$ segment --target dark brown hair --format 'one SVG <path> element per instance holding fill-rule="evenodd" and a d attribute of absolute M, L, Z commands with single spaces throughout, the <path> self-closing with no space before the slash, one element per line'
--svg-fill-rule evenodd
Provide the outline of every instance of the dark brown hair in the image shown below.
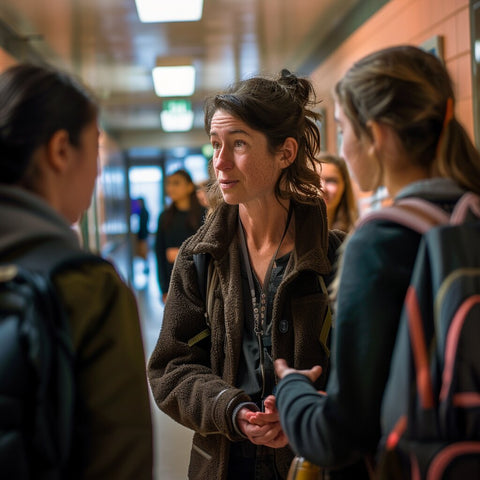
<path fill-rule="evenodd" d="M 278 198 L 287 199 L 291 198 L 303 203 L 314 203 L 318 201 L 318 191 L 320 187 L 320 180 L 315 167 L 318 162 L 316 158 L 320 148 L 320 134 L 315 121 L 320 119 L 320 114 L 312 109 L 316 102 L 313 86 L 308 79 L 300 78 L 284 68 L 278 78 L 254 77 L 238 82 L 224 92 L 208 98 L 204 104 L 205 128 L 209 136 L 213 114 L 218 110 L 223 110 L 246 123 L 251 128 L 263 133 L 267 138 L 269 150 L 274 154 L 289 136 L 298 142 L 298 152 L 295 161 L 288 167 L 283 170 L 275 186 L 275 193 Z M 209 200 L 213 206 L 221 200 L 221 194 L 215 181 L 209 193 Z"/>
<path fill-rule="evenodd" d="M 8 69 L 0 75 L 0 183 L 10 184 L 21 183 L 29 185 L 35 182 L 34 174 L 31 170 L 31 156 L 37 148 L 48 143 L 53 134 L 59 130 L 67 130 L 71 145 L 78 146 L 81 132 L 98 114 L 97 104 L 92 94 L 73 77 L 50 67 L 27 64 L 19 64 Z"/>
<path fill-rule="evenodd" d="M 197 197 L 195 185 L 190 175 L 186 170 L 180 169 L 169 175 L 168 177 L 179 176 L 183 178 L 187 183 L 192 185 L 192 192 L 190 195 L 190 206 L 185 225 L 193 230 L 197 230 L 200 227 L 202 219 L 203 209 Z M 169 228 L 172 224 L 176 213 L 178 209 L 173 201 L 165 211 L 163 226 L 162 226 L 164 230 Z"/>

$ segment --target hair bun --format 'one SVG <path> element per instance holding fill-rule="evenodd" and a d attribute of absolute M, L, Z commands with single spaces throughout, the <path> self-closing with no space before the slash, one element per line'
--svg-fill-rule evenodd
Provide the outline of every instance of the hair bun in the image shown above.
<path fill-rule="evenodd" d="M 299 81 L 298 77 L 287 69 L 282 69 L 281 72 L 281 79 L 282 83 L 286 85 L 297 86 Z"/>
<path fill-rule="evenodd" d="M 279 80 L 279 83 L 288 89 L 293 97 L 303 106 L 306 106 L 309 101 L 310 95 L 312 94 L 313 90 L 309 82 L 286 69 L 281 69 L 281 76 Z"/>

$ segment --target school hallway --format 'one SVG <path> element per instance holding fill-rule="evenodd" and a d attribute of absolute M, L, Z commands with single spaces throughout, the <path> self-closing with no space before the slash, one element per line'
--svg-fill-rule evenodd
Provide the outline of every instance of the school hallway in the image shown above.
<path fill-rule="evenodd" d="M 186 480 L 188 467 L 191 442 L 193 432 L 179 424 L 159 410 L 151 396 L 152 414 L 152 419 L 154 430 L 154 480 Z M 133 267 L 134 277 L 133 287 L 137 297 L 143 333 L 146 358 L 147 361 L 156 344 L 161 325 L 163 314 L 163 305 L 160 299 L 160 294 L 156 277 L 156 268 L 154 256 L 150 248 L 148 260 L 149 272 L 145 274 L 142 260 L 138 258 L 134 259 Z M 111 258 L 121 271 L 125 266 L 125 253 L 120 249 Z"/>

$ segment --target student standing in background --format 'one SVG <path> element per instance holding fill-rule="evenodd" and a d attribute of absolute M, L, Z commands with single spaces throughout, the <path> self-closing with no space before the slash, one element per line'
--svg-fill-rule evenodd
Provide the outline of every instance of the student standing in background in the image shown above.
<path fill-rule="evenodd" d="M 184 170 L 178 170 L 167 177 L 165 186 L 166 194 L 171 200 L 171 204 L 159 217 L 155 242 L 155 251 L 157 263 L 157 275 L 163 303 L 165 303 L 169 287 L 170 279 L 174 263 L 180 247 L 184 241 L 195 233 L 203 222 L 207 210 L 199 202 L 196 192 L 196 187 L 189 173 Z"/>
<path fill-rule="evenodd" d="M 208 196 L 207 194 L 210 181 L 209 180 L 205 180 L 196 185 L 196 189 L 197 197 L 201 205 L 207 209 L 208 209 L 209 206 L 208 201 Z"/>
<path fill-rule="evenodd" d="M 144 272 L 147 273 L 149 272 L 148 261 L 148 257 L 149 247 L 148 242 L 149 232 L 148 227 L 149 217 L 149 213 L 146 207 L 145 200 L 143 197 L 137 199 L 139 205 L 138 218 L 138 228 L 136 236 L 136 255 L 144 260 Z"/>
<path fill-rule="evenodd" d="M 353 227 L 358 217 L 358 213 L 357 200 L 354 193 L 347 165 L 342 157 L 327 153 L 322 153 L 318 156 L 321 163 L 321 176 L 324 199 L 327 207 L 327 216 L 330 229 L 338 229 L 348 233 Z"/>

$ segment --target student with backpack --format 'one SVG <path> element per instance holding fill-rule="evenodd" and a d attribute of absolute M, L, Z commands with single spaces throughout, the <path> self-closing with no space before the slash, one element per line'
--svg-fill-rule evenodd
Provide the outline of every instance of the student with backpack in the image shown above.
<path fill-rule="evenodd" d="M 336 295 L 336 311 L 331 372 L 325 393 L 318 393 L 312 383 L 322 371 L 319 365 L 303 372 L 290 368 L 284 360 L 276 360 L 276 373 L 281 379 L 276 390 L 276 402 L 282 425 L 296 453 L 321 466 L 338 467 L 363 459 L 369 466 L 372 476 L 376 466 L 377 448 L 382 435 L 381 408 L 403 306 L 422 235 L 418 232 L 391 219 L 377 217 L 360 224 L 346 242 Z M 451 80 L 442 62 L 436 57 L 414 46 L 397 46 L 375 52 L 356 62 L 337 84 L 334 91 L 336 120 L 343 136 L 342 153 L 361 189 L 368 192 L 384 184 L 396 204 L 412 197 L 428 200 L 449 214 L 466 191 L 480 194 L 480 156 L 454 113 L 455 97 Z M 478 478 L 478 464 L 475 475 L 455 478 Z M 404 373 L 409 369 L 406 357 Z"/>
<path fill-rule="evenodd" d="M 2 305 L 0 309 L 1 360 L 8 359 L 9 351 L 16 352 L 18 361 L 0 367 L 0 474 L 1 478 L 30 479 L 152 479 L 152 433 L 144 354 L 135 297 L 109 262 L 82 251 L 72 226 L 89 206 L 98 170 L 98 107 L 91 94 L 72 77 L 49 67 L 19 64 L 0 74 L 0 259 L 4 276 L 21 268 L 43 278 L 46 271 L 51 277 L 53 286 L 49 295 L 32 296 L 17 312 L 30 323 L 17 324 L 15 311 L 6 319 L 2 314 L 13 305 Z M 27 306 L 49 298 L 53 313 L 38 319 L 32 318 Z M 52 323 L 51 339 L 47 330 L 35 325 L 36 320 Z M 6 299 L 22 299 L 21 290 L 0 297 Z M 45 363 L 45 350 L 50 349 L 54 361 Z M 62 313 L 66 318 L 67 335 L 62 336 Z M 59 355 L 54 343 L 61 343 L 64 354 Z M 45 304 L 32 310 L 40 314 Z M 50 389 L 60 391 L 50 395 Z"/>

